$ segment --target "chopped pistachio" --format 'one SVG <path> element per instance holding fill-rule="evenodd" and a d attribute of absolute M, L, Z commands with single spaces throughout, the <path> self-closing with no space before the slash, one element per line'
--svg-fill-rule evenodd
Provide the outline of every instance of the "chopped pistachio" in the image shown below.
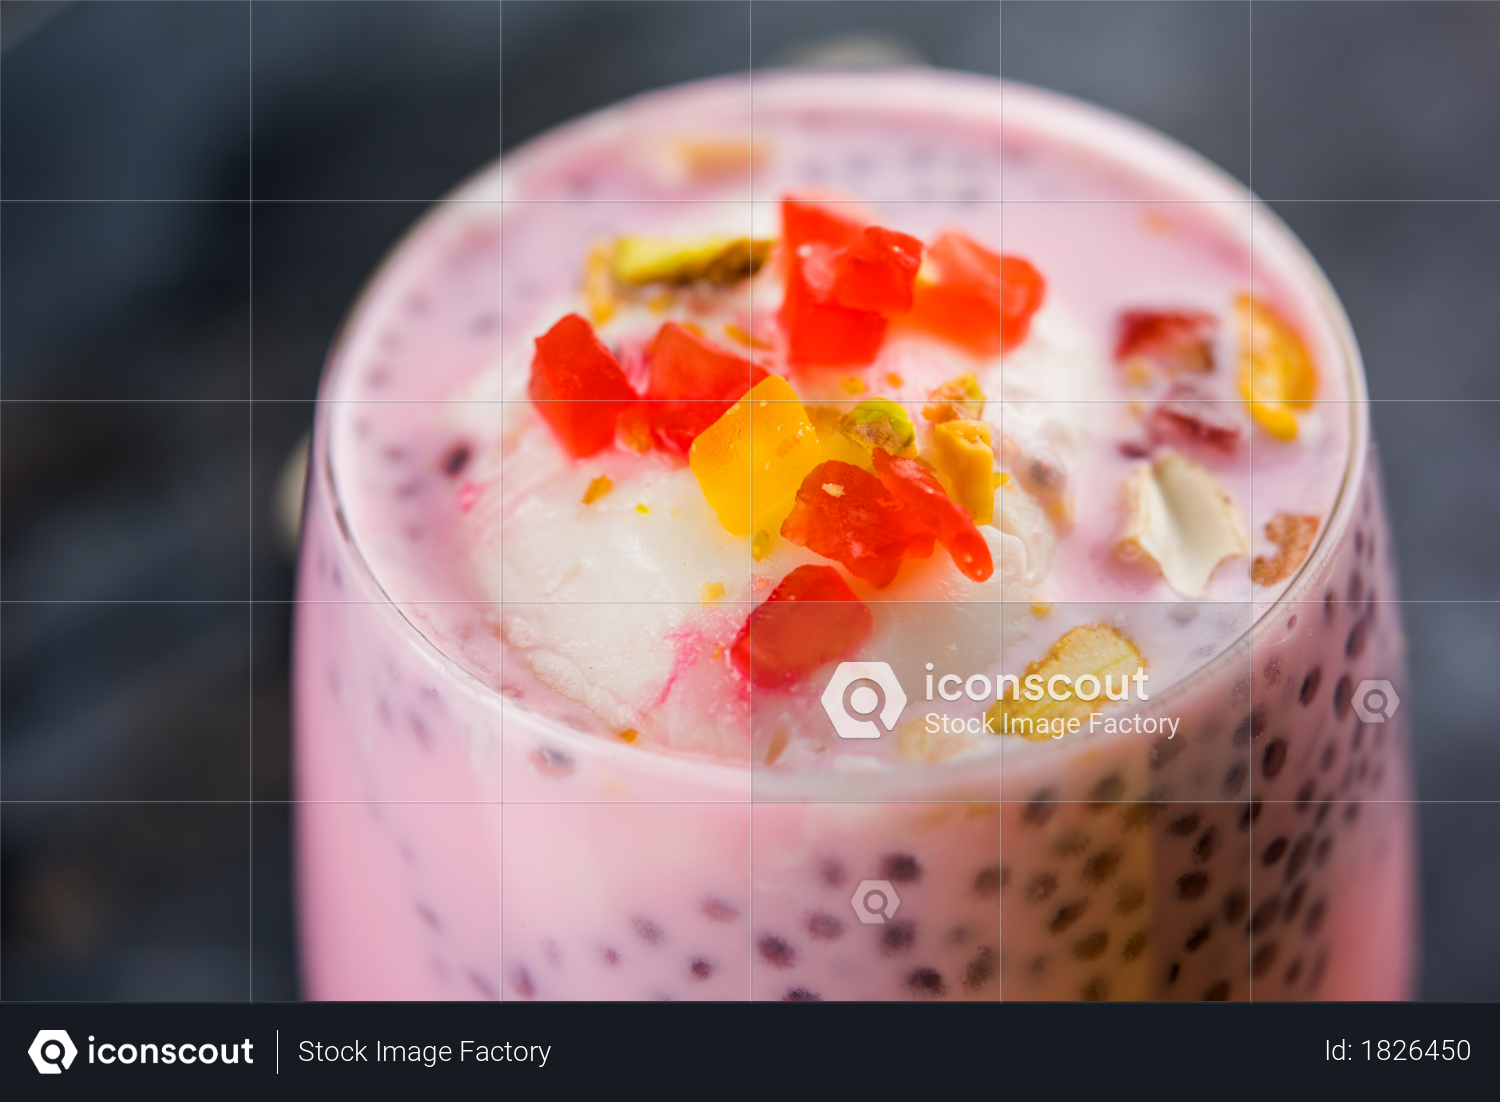
<path fill-rule="evenodd" d="M 905 407 L 899 403 L 885 398 L 873 398 L 862 402 L 840 420 L 839 429 L 845 436 L 869 450 L 879 447 L 894 455 L 902 452 L 915 442 L 915 429 Z"/>
<path fill-rule="evenodd" d="M 615 245 L 613 259 L 613 276 L 620 283 L 637 286 L 659 283 L 685 285 L 702 282 L 714 286 L 726 286 L 750 277 L 759 271 L 769 257 L 773 242 L 768 239 L 735 238 L 715 236 L 697 240 L 636 237 L 620 238 Z"/>
<path fill-rule="evenodd" d="M 994 461 L 988 422 L 960 419 L 940 422 L 934 429 L 933 442 L 937 469 L 952 497 L 968 511 L 976 524 L 989 524 L 993 517 L 995 483 L 993 466 Z"/>
<path fill-rule="evenodd" d="M 957 419 L 977 420 L 983 413 L 985 398 L 978 381 L 972 373 L 965 373 L 940 385 L 930 393 L 928 402 L 923 408 L 923 416 L 927 421 L 942 422 Z"/>

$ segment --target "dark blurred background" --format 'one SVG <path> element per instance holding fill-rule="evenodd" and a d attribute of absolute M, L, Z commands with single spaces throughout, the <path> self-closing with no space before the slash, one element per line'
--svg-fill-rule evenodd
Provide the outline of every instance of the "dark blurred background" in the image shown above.
<path fill-rule="evenodd" d="M 1500 5 L 1488 3 L 993 2 L 430 0 L 270 3 L 56 2 L 0 3 L 0 767 L 0 994 L 9 999 L 293 998 L 298 992 L 292 908 L 287 662 L 293 571 L 272 517 L 275 483 L 308 424 L 322 358 L 348 304 L 382 254 L 427 204 L 501 151 L 569 117 L 646 88 L 767 64 L 920 63 L 1003 75 L 1057 89 L 1130 114 L 1197 148 L 1255 187 L 1310 245 L 1342 295 L 1363 345 L 1398 536 L 1409 632 L 1423 868 L 1424 997 L 1500 999 L 1500 730 L 1500 482 L 1500 28 Z"/>

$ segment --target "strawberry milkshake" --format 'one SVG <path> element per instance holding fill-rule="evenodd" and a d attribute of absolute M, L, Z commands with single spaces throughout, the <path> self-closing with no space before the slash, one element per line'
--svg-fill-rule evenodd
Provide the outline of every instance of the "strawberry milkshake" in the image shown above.
<path fill-rule="evenodd" d="M 1400 607 L 1357 346 L 1332 290 L 1292 235 L 1233 180 L 1157 134 L 1079 103 L 978 77 L 885 72 L 759 76 L 657 92 L 559 129 L 490 167 L 430 213 L 392 253 L 354 308 L 322 381 L 302 548 L 295 654 L 300 907 L 307 992 L 315 998 L 1088 999 L 1402 998 L 1414 974 L 1414 860 Z"/>

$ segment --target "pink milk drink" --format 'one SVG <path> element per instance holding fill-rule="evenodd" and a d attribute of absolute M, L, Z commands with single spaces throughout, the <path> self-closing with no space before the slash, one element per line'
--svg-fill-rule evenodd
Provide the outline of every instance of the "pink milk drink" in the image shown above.
<path fill-rule="evenodd" d="M 1333 291 L 1291 233 L 1236 183 L 1186 150 L 1130 122 L 1051 94 L 977 77 L 889 72 L 758 76 L 653 93 L 555 131 L 484 171 L 427 216 L 388 259 L 356 305 L 322 380 L 302 550 L 295 668 L 301 929 L 309 995 L 343 999 L 1383 999 L 1409 996 L 1414 976 L 1414 850 L 1397 586 L 1357 346 Z"/>

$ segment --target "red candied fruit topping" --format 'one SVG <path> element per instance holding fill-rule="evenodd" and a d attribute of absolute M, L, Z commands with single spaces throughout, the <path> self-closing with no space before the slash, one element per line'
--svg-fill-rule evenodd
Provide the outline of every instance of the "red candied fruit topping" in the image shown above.
<path fill-rule="evenodd" d="M 783 538 L 842 564 L 854 575 L 881 589 L 893 580 L 904 558 L 926 558 L 933 552 L 933 533 L 874 476 L 857 466 L 831 459 L 812 469 L 796 493 L 796 503 L 780 530 Z"/>
<path fill-rule="evenodd" d="M 852 309 L 833 300 L 837 251 L 830 245 L 813 242 L 802 245 L 789 259 L 786 291 L 780 316 L 788 339 L 788 360 L 792 365 L 855 366 L 873 363 L 885 335 L 887 320 L 880 312 Z"/>
<path fill-rule="evenodd" d="M 871 363 L 878 353 L 888 324 L 879 312 L 850 308 L 834 300 L 838 251 L 860 235 L 864 225 L 862 209 L 850 203 L 844 207 L 788 197 L 782 200 L 781 208 L 787 282 L 780 319 L 788 339 L 788 360 L 792 365 L 855 366 Z"/>
<path fill-rule="evenodd" d="M 919 240 L 911 236 L 877 226 L 869 226 L 836 254 L 833 297 L 838 304 L 853 309 L 891 314 L 910 312 L 913 302 L 913 285 L 921 263 L 922 246 Z"/>
<path fill-rule="evenodd" d="M 749 360 L 723 350 L 675 322 L 668 322 L 659 330 L 648 353 L 650 374 L 647 392 L 647 417 L 653 437 L 662 448 L 686 454 L 697 436 L 716 421 L 737 400 L 768 375 L 766 371 Z"/>
<path fill-rule="evenodd" d="M 831 203 L 787 197 L 781 203 L 783 243 L 789 255 L 795 255 L 803 244 L 818 243 L 840 248 L 848 244 L 858 235 L 865 224 L 863 208 L 853 203 Z"/>
<path fill-rule="evenodd" d="M 1213 370 L 1213 341 L 1219 321 L 1211 314 L 1199 311 L 1167 311 L 1131 310 L 1120 316 L 1115 353 L 1116 362 L 1122 363 L 1135 358 L 1145 358 L 1172 375 L 1182 371 L 1207 372 Z"/>
<path fill-rule="evenodd" d="M 728 652 L 735 667 L 758 688 L 783 687 L 849 652 L 868 636 L 874 621 L 871 613 L 832 566 L 804 565 L 786 575 L 766 600 L 752 611 Z"/>
<path fill-rule="evenodd" d="M 1169 391 L 1165 399 L 1153 408 L 1147 420 L 1148 433 L 1154 443 L 1173 442 L 1206 445 L 1226 451 L 1233 450 L 1246 426 L 1238 416 L 1237 404 L 1215 402 L 1192 388 L 1178 384 Z"/>
<path fill-rule="evenodd" d="M 570 453 L 579 458 L 594 454 L 613 443 L 618 416 L 638 400 L 617 360 L 597 337 L 589 323 L 577 314 L 568 314 L 537 340 L 527 393 Z"/>
<path fill-rule="evenodd" d="M 871 453 L 876 473 L 885 488 L 905 505 L 930 529 L 949 552 L 956 566 L 970 579 L 981 583 L 993 574 L 993 563 L 988 544 L 965 509 L 950 498 L 933 474 L 915 460 L 892 456 L 877 447 Z"/>
<path fill-rule="evenodd" d="M 1036 268 L 1022 258 L 993 253 L 960 232 L 944 232 L 928 248 L 932 277 L 916 281 L 912 318 L 918 324 L 980 356 L 991 356 L 1017 348 L 1027 337 L 1032 317 L 1043 303 L 1046 282 Z"/>

